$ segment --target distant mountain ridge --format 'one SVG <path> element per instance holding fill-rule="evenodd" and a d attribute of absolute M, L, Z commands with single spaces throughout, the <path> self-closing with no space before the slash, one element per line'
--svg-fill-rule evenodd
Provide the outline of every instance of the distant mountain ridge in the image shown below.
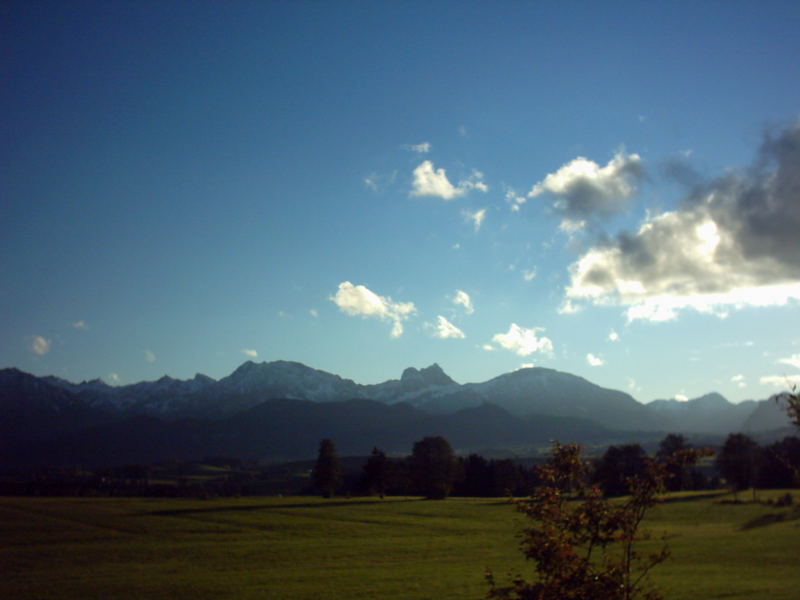
<path fill-rule="evenodd" d="M 686 402 L 660 400 L 643 405 L 624 392 L 603 388 L 577 376 L 545 368 L 520 369 L 480 383 L 458 384 L 436 364 L 422 369 L 407 367 L 399 378 L 367 386 L 297 362 L 280 361 L 256 363 L 249 360 L 218 381 L 201 374 L 185 381 L 170 377 L 113 387 L 98 379 L 75 384 L 54 376 L 38 377 L 13 368 L 0 370 L 0 446 L 28 443 L 59 439 L 70 448 L 86 447 L 93 438 L 124 445 L 117 437 L 127 424 L 147 431 L 128 432 L 129 438 L 158 440 L 144 443 L 156 448 L 215 448 L 228 439 L 219 449 L 245 450 L 240 442 L 249 428 L 247 419 L 270 414 L 271 424 L 249 438 L 266 453 L 286 457 L 299 457 L 298 442 L 306 432 L 351 440 L 354 448 L 368 439 L 406 442 L 411 434 L 437 435 L 446 432 L 465 442 L 465 448 L 487 447 L 504 449 L 524 447 L 524 440 L 552 439 L 568 432 L 595 440 L 630 439 L 634 432 L 640 437 L 659 432 L 722 435 L 735 431 L 788 430 L 789 420 L 773 401 L 732 404 L 715 392 Z M 283 452 L 276 441 L 281 438 L 287 446 Z M 327 424 L 324 415 L 339 415 Z M 69 438 L 82 432 L 87 440 Z M 275 428 L 281 422 L 288 433 Z"/>
<path fill-rule="evenodd" d="M 389 404 L 404 402 L 432 414 L 447 414 L 488 403 L 496 404 L 516 416 L 545 415 L 585 418 L 618 429 L 655 430 L 715 433 L 762 427 L 775 428 L 788 423 L 777 406 L 762 406 L 754 400 L 734 405 L 715 392 L 688 401 L 658 400 L 643 405 L 626 393 L 601 387 L 575 375 L 541 367 L 519 369 L 480 383 L 458 384 L 435 363 L 423 369 L 406 368 L 399 379 L 366 385 L 296 362 L 279 360 L 271 362 L 246 361 L 229 375 L 219 380 L 198 373 L 193 379 L 181 380 L 166 376 L 154 381 L 145 381 L 122 386 L 111 386 L 98 379 L 75 384 L 52 375 L 37 379 L 75 395 L 77 400 L 95 409 L 172 418 L 218 418 L 246 410 L 272 398 L 307 400 L 315 402 L 337 402 L 355 399 L 367 399 Z M 3 369 L 0 373 L 13 372 L 17 369 Z M 751 419 L 760 406 L 758 417 Z M 0 375 L 0 390 L 4 380 Z"/>

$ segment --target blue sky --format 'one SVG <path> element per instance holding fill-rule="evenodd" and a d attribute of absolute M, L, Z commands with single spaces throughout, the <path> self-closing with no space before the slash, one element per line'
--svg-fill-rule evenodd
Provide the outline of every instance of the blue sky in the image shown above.
<path fill-rule="evenodd" d="M 800 6 L 795 2 L 610 3 L 232 2 L 10 3 L 3 8 L 0 179 L 0 365 L 77 380 L 99 377 L 120 384 L 162 376 L 226 375 L 245 360 L 296 360 L 367 384 L 398 377 L 404 368 L 437 362 L 458 382 L 481 381 L 528 364 L 572 372 L 645 401 L 719 391 L 733 401 L 767 397 L 800 375 L 800 187 L 800 35 Z"/>

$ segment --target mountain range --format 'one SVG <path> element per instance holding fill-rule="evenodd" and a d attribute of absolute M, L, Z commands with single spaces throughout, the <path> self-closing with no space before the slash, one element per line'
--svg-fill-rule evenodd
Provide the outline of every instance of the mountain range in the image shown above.
<path fill-rule="evenodd" d="M 39 377 L 11 368 L 0 370 L 0 460 L 7 465 L 40 464 L 83 464 L 156 461 L 219 454 L 269 460 L 312 457 L 322 436 L 334 438 L 341 453 L 368 453 L 375 445 L 389 452 L 406 453 L 415 440 L 427 435 L 444 435 L 460 451 L 529 453 L 547 444 L 549 439 L 569 439 L 595 444 L 653 440 L 665 432 L 721 436 L 733 431 L 790 433 L 787 417 L 772 400 L 731 403 L 715 392 L 687 401 L 659 400 L 643 405 L 625 392 L 602 388 L 578 376 L 545 368 L 520 369 L 480 383 L 458 384 L 436 364 L 422 369 L 407 368 L 399 378 L 367 386 L 293 361 L 256 362 L 248 361 L 219 381 L 201 374 L 185 381 L 169 377 L 122 386 L 111 386 L 99 379 L 75 383 L 53 376 Z"/>

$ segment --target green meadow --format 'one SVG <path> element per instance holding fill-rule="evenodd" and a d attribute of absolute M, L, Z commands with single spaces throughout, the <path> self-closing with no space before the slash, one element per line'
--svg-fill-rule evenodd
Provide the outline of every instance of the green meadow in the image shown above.
<path fill-rule="evenodd" d="M 0 498 L 0 597 L 19 599 L 236 598 L 281 599 L 477 599 L 485 596 L 484 571 L 489 567 L 501 583 L 510 569 L 531 573 L 518 550 L 517 534 L 523 519 L 508 503 L 494 499 L 452 499 L 431 502 L 415 498 L 343 499 L 242 497 L 237 499 L 208 500 L 121 498 Z M 673 558 L 653 571 L 653 579 L 667 599 L 797 599 L 800 595 L 800 510 L 796 507 L 779 507 L 762 502 L 778 493 L 761 492 L 761 503 L 733 503 L 730 495 L 700 493 L 672 495 L 650 515 L 645 525 L 652 538 L 641 543 L 641 550 L 657 549 L 666 538 Z"/>

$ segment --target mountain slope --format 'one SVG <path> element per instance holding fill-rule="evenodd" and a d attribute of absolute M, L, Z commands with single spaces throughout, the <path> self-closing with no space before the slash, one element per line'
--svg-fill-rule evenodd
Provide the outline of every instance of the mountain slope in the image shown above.
<path fill-rule="evenodd" d="M 0 466 L 66 465 L 105 465 L 160 462 L 166 460 L 194 460 L 207 455 L 221 455 L 275 462 L 314 457 L 321 438 L 332 437 L 340 455 L 366 455 L 376 446 L 390 454 L 407 455 L 415 442 L 427 436 L 443 435 L 460 454 L 492 448 L 530 454 L 547 445 L 552 437 L 598 444 L 631 441 L 631 433 L 610 431 L 589 421 L 555 417 L 517 417 L 496 406 L 488 405 L 466 409 L 450 415 L 432 415 L 402 403 L 391 405 L 368 400 L 322 403 L 290 399 L 273 399 L 228 418 L 216 420 L 189 419 L 169 421 L 149 416 L 135 416 L 46 439 L 5 446 L 0 454 Z"/>
<path fill-rule="evenodd" d="M 51 383 L 43 378 L 39 378 L 12 368 L 0 370 L 0 440 L 8 443 L 24 440 L 46 439 L 53 436 L 79 430 L 87 426 L 108 422 L 112 416 L 83 402 L 77 395 Z"/>
<path fill-rule="evenodd" d="M 666 400 L 656 400 L 645 405 L 647 410 L 657 417 L 661 421 L 663 428 L 672 431 L 690 433 L 719 433 L 723 434 L 745 430 L 745 423 L 757 408 L 758 403 L 754 401 L 748 401 L 737 404 L 733 404 L 717 393 L 710 393 L 703 396 L 683 402 L 674 399 Z"/>

